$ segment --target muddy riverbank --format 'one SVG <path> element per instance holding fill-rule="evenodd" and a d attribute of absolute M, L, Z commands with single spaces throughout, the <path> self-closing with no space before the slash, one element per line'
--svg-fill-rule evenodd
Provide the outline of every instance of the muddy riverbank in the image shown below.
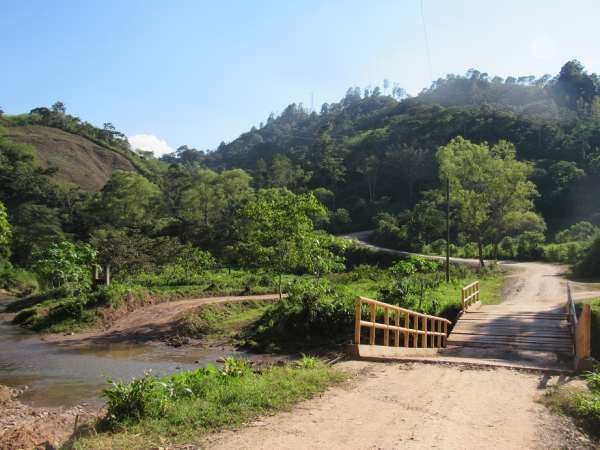
<path fill-rule="evenodd" d="M 18 400 L 19 396 L 23 394 L 26 388 L 20 389 L 10 388 L 6 386 L 0 385 L 0 430 L 0 448 L 4 450 L 39 449 L 57 448 L 63 443 L 68 440 L 77 428 L 84 424 L 93 422 L 99 413 L 99 408 L 76 406 L 68 408 L 58 407 L 33 407 Z"/>

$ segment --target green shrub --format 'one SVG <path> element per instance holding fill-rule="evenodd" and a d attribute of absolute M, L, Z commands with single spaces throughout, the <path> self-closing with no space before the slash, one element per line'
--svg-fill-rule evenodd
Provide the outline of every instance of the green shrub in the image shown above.
<path fill-rule="evenodd" d="M 108 422 L 112 425 L 125 422 L 136 422 L 146 417 L 158 417 L 165 412 L 169 395 L 166 385 L 159 383 L 161 382 L 147 371 L 142 378 L 134 378 L 128 383 L 122 383 L 109 380 L 112 384 L 112 388 L 104 390 L 103 393 L 107 400 L 106 405 Z"/>
<path fill-rule="evenodd" d="M 499 258 L 504 259 L 512 259 L 516 257 L 517 251 L 517 242 L 514 238 L 507 236 L 500 241 L 499 248 Z"/>
<path fill-rule="evenodd" d="M 77 289 L 88 288 L 91 283 L 91 270 L 97 253 L 87 244 L 77 244 L 67 241 L 63 241 L 56 244 L 52 244 L 44 250 L 40 252 L 35 252 L 33 256 L 33 270 L 37 273 L 44 284 L 48 287 L 57 287 L 65 285 Z"/>
<path fill-rule="evenodd" d="M 305 357 L 300 361 L 284 367 L 264 369 L 260 371 L 253 371 L 248 361 L 231 358 L 226 359 L 221 369 L 217 369 L 212 365 L 192 371 L 184 371 L 167 377 L 159 378 L 147 371 L 142 378 L 134 378 L 128 383 L 109 381 L 112 386 L 103 392 L 106 399 L 106 414 L 102 425 L 111 430 L 117 430 L 125 426 L 130 426 L 146 419 L 162 420 L 169 418 L 179 421 L 180 405 L 186 405 L 188 401 L 195 402 L 196 407 L 207 408 L 198 410 L 194 419 L 200 425 L 207 426 L 227 423 L 233 416 L 240 415 L 239 419 L 243 419 L 246 414 L 240 414 L 240 409 L 249 408 L 248 413 L 271 409 L 277 404 L 286 404 L 272 395 L 282 395 L 284 389 L 289 400 L 314 391 L 319 384 L 301 387 L 302 383 L 297 383 L 299 377 L 316 376 L 326 383 L 342 378 L 330 370 L 324 369 L 322 364 L 313 358 Z M 218 418 L 214 414 L 216 409 L 222 410 Z M 187 419 L 193 420 L 188 414 Z"/>
<path fill-rule="evenodd" d="M 557 234 L 554 240 L 558 243 L 581 242 L 591 241 L 600 234 L 600 229 L 589 222 L 584 221 L 575 224 Z"/>
<path fill-rule="evenodd" d="M 537 260 L 541 258 L 543 254 L 543 246 L 545 238 L 543 233 L 535 231 L 529 231 L 519 235 L 517 250 L 517 257 L 526 260 Z"/>
<path fill-rule="evenodd" d="M 333 287 L 325 280 L 298 280 L 289 286 L 286 298 L 270 307 L 254 326 L 250 337 L 261 347 L 308 347 L 326 342 L 338 342 L 347 339 L 352 331 L 354 298 L 341 292 Z"/>
<path fill-rule="evenodd" d="M 575 265 L 574 270 L 579 276 L 590 277 L 600 277 L 600 237 L 595 239 L 586 251 L 580 261 Z"/>

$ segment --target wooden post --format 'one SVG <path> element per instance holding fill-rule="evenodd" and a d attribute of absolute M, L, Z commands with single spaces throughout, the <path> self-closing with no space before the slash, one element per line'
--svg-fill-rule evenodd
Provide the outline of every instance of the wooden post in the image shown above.
<path fill-rule="evenodd" d="M 399 330 L 395 330 L 394 343 L 395 347 L 399 347 L 400 345 L 400 332 Z M 395 313 L 395 325 L 396 327 L 400 327 L 400 311 L 396 310 Z"/>
<path fill-rule="evenodd" d="M 415 330 L 418 330 L 419 328 L 419 316 L 414 316 L 413 319 L 413 326 Z M 416 333 L 412 333 L 413 335 L 413 347 L 417 347 L 418 345 L 418 341 L 419 335 Z"/>
<path fill-rule="evenodd" d="M 389 309 L 388 307 L 384 307 L 384 324 L 387 326 L 384 330 L 384 346 L 389 346 L 389 328 L 387 328 L 388 325 L 389 327 Z"/>
<path fill-rule="evenodd" d="M 583 309 L 578 321 L 575 338 L 576 356 L 577 360 L 582 360 L 590 357 L 591 353 L 591 308 L 589 304 L 584 304 Z"/>
<path fill-rule="evenodd" d="M 355 314 L 355 335 L 354 340 L 356 345 L 360 345 L 361 327 L 361 321 L 362 317 L 361 312 L 361 302 L 362 304 L 360 297 L 356 297 Z"/>
<path fill-rule="evenodd" d="M 443 330 L 444 334 L 442 342 L 442 346 L 445 348 L 447 344 L 447 338 L 448 332 L 447 327 L 448 329 L 448 323 L 444 321 L 443 326 Z"/>
<path fill-rule="evenodd" d="M 106 286 L 110 286 L 111 280 L 110 270 L 110 266 L 108 263 L 105 268 L 105 284 Z"/>
<path fill-rule="evenodd" d="M 427 334 L 428 328 L 428 320 L 425 316 L 421 318 L 422 330 L 426 333 L 422 335 L 422 340 L 421 344 L 422 348 L 427 348 L 428 346 L 427 337 L 428 339 L 428 332 Z"/>
<path fill-rule="evenodd" d="M 436 327 L 435 331 L 439 333 L 442 331 L 442 325 L 441 321 L 436 321 Z M 441 336 L 442 335 L 437 335 L 436 338 L 436 347 L 439 348 L 441 347 L 441 341 L 442 343 Z"/>
<path fill-rule="evenodd" d="M 465 306 L 464 302 L 465 298 L 465 288 L 461 289 L 461 308 L 464 313 L 465 310 Z"/>
<path fill-rule="evenodd" d="M 406 331 L 405 333 L 404 331 L 403 337 L 404 347 L 409 347 L 409 341 L 410 333 Z M 409 329 L 410 327 L 410 318 L 408 313 L 403 313 L 405 314 L 404 319 L 404 328 Z"/>
<path fill-rule="evenodd" d="M 375 345 L 375 332 L 376 310 L 376 306 L 373 302 L 370 306 L 370 320 L 372 323 L 370 328 L 369 341 L 370 345 Z"/>

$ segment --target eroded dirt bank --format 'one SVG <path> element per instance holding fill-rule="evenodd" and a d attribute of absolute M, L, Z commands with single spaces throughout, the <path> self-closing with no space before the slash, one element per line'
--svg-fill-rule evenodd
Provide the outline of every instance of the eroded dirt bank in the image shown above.
<path fill-rule="evenodd" d="M 93 421 L 99 411 L 78 406 L 69 408 L 37 408 L 26 405 L 15 398 L 23 391 L 0 385 L 0 449 L 4 450 L 47 449 L 59 448 L 61 444 L 68 440 L 77 426 Z"/>
<path fill-rule="evenodd" d="M 213 297 L 179 300 L 161 303 L 136 309 L 117 319 L 108 327 L 103 329 L 96 329 L 67 335 L 57 334 L 46 335 L 43 339 L 48 342 L 66 344 L 88 344 L 98 342 L 140 342 L 161 340 L 165 335 L 169 335 L 177 331 L 174 327 L 176 319 L 186 312 L 205 305 L 229 302 L 258 301 L 266 301 L 279 299 L 277 294 L 266 294 L 262 295 L 234 296 Z"/>

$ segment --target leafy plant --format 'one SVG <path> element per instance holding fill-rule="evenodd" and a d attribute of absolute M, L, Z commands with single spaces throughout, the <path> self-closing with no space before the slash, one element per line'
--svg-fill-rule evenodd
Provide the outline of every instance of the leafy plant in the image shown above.
<path fill-rule="evenodd" d="M 238 359 L 231 357 L 227 357 L 224 362 L 221 370 L 220 371 L 220 375 L 226 377 L 240 377 L 251 373 L 251 364 L 249 360 L 243 359 Z"/>
<path fill-rule="evenodd" d="M 74 288 L 84 288 L 89 286 L 91 281 L 91 268 L 96 256 L 96 252 L 89 244 L 75 244 L 68 241 L 64 241 L 59 243 L 50 245 L 45 251 L 34 253 L 34 258 L 33 269 L 40 277 L 46 286 L 57 287 L 65 285 Z"/>

